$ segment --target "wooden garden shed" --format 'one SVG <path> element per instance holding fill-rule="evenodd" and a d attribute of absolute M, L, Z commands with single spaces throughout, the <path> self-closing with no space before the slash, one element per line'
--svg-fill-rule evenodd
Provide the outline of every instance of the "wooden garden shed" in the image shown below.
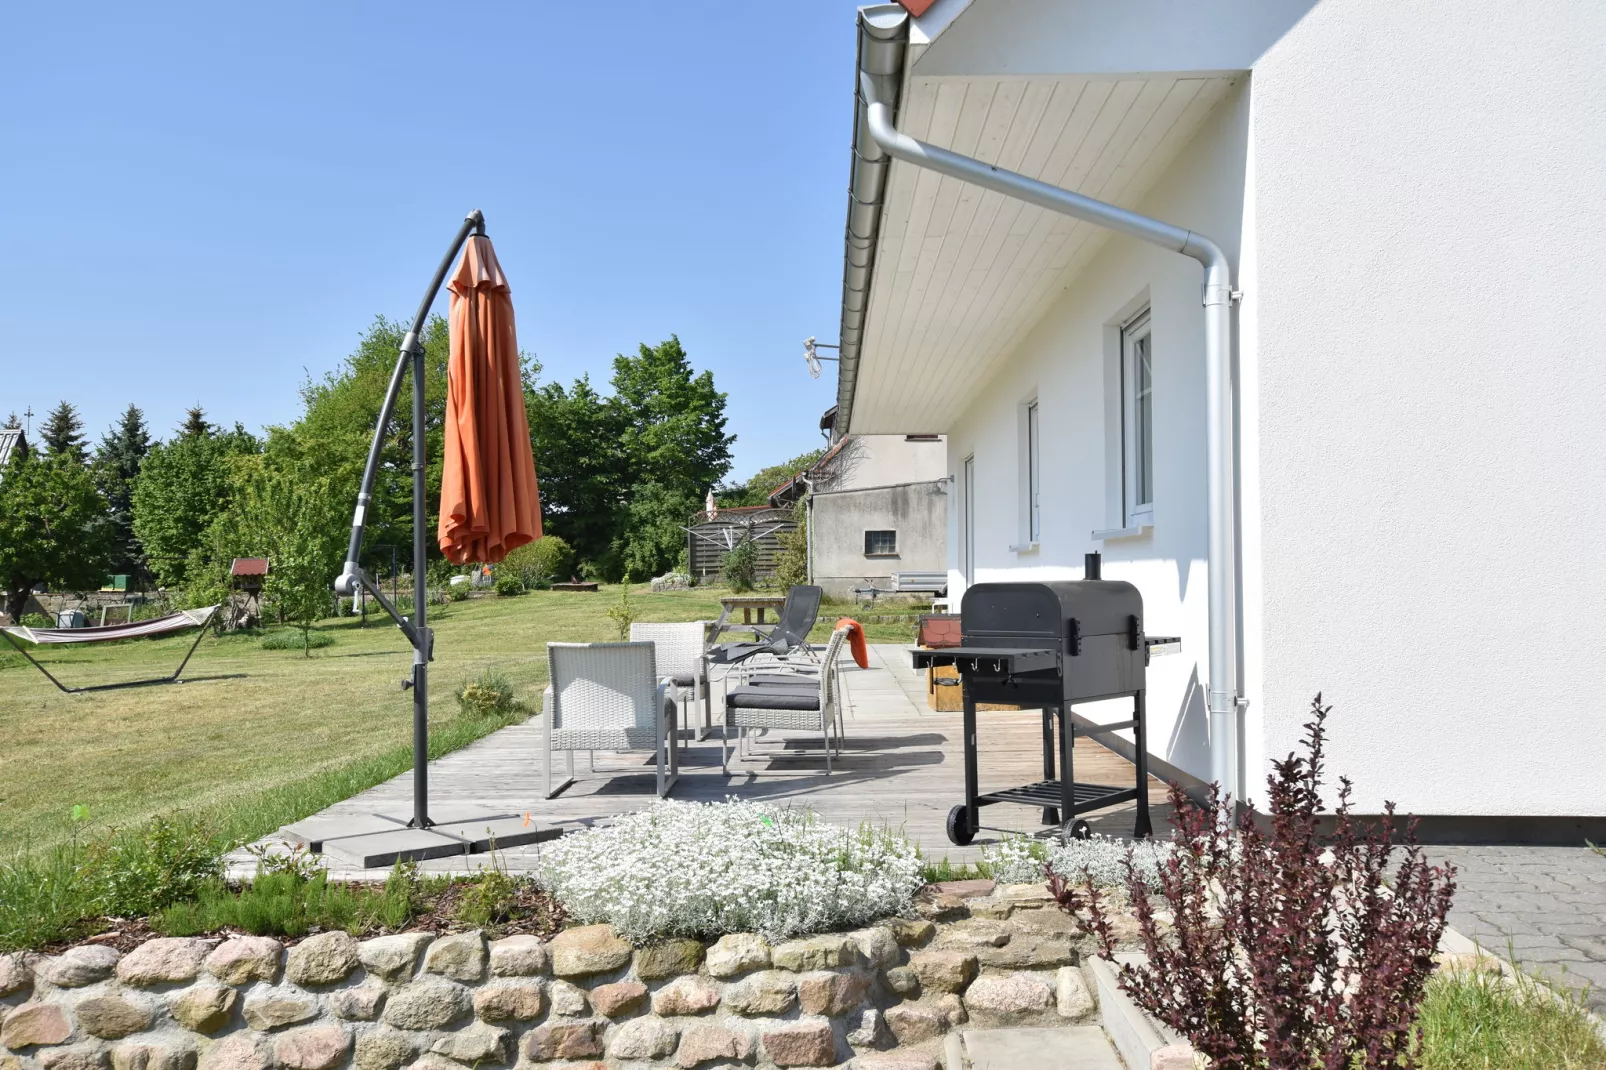
<path fill-rule="evenodd" d="M 694 581 L 700 584 L 717 580 L 722 570 L 724 557 L 745 539 L 752 539 L 758 547 L 757 577 L 764 580 L 774 575 L 781 549 L 780 537 L 797 529 L 790 507 L 751 506 L 747 507 L 724 507 L 694 515 L 687 529 L 690 570 Z"/>

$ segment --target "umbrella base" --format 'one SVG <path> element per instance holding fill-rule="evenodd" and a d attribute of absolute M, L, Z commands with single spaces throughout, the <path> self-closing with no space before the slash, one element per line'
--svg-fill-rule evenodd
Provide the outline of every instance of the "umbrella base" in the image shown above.
<path fill-rule="evenodd" d="M 284 828 L 281 835 L 317 854 L 324 854 L 345 864 L 366 869 L 389 867 L 398 861 L 409 862 L 488 853 L 492 850 L 530 844 L 559 837 L 560 829 L 519 814 L 508 814 L 475 807 L 447 805 L 435 808 L 435 825 L 427 829 L 407 828 L 411 813 L 360 813 L 314 817 Z"/>

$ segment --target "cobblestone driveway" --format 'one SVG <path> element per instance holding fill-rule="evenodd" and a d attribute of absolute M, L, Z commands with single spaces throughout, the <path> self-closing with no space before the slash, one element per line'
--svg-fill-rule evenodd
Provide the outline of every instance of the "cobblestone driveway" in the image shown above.
<path fill-rule="evenodd" d="M 1450 918 L 1451 925 L 1493 954 L 1511 959 L 1533 972 L 1576 989 L 1589 988 L 1588 1003 L 1597 1014 L 1606 1014 L 1606 857 L 1587 848 L 1503 846 L 1437 846 L 1427 849 L 1434 862 L 1452 862 L 1458 869 L 1456 894 Z"/>

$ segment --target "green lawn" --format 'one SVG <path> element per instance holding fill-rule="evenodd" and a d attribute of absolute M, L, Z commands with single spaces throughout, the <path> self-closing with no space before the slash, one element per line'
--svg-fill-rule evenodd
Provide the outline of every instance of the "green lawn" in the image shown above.
<path fill-rule="evenodd" d="M 408 768 L 411 698 L 399 685 L 409 671 L 410 653 L 397 629 L 372 614 L 365 629 L 352 619 L 323 622 L 336 642 L 305 657 L 297 650 L 264 651 L 256 637 L 204 638 L 182 684 L 65 696 L 3 643 L 0 647 L 0 856 L 61 841 L 70 833 L 73 807 L 84 807 L 89 829 L 121 826 L 176 809 L 218 815 L 245 834 L 258 835 Z M 606 613 L 619 602 L 617 587 L 594 594 L 536 592 L 513 598 L 486 597 L 430 609 L 438 640 L 431 675 L 431 727 L 436 750 L 462 745 L 497 727 L 459 716 L 454 692 L 463 682 L 490 668 L 509 677 L 523 701 L 535 706 L 546 679 L 545 641 L 614 640 L 618 630 Z M 194 635 L 105 646 L 46 648 L 37 656 L 69 684 L 160 675 L 176 666 Z M 717 616 L 719 589 L 652 594 L 640 586 L 630 594 L 637 620 L 678 621 Z M 870 624 L 866 628 L 873 641 L 908 642 L 913 629 L 901 624 Z M 852 614 L 851 606 L 822 609 L 821 622 Z M 822 622 L 813 636 L 822 641 L 829 627 Z"/>

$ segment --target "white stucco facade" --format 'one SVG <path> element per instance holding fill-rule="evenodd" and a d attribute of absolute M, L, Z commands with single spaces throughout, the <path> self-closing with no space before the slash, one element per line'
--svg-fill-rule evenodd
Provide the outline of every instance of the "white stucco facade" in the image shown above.
<path fill-rule="evenodd" d="M 1490 0 L 1327 0 L 1305 4 L 1191 3 L 1212 16 L 1210 34 L 1171 34 L 1167 0 L 1140 0 L 1104 24 L 1092 7 L 1006 0 L 988 8 L 941 0 L 927 16 L 943 35 L 916 50 L 906 83 L 930 76 L 945 86 L 980 77 L 1148 77 L 1170 71 L 1231 82 L 1130 208 L 1212 236 L 1236 265 L 1241 567 L 1242 771 L 1252 797 L 1271 759 L 1294 749 L 1314 693 L 1331 702 L 1329 769 L 1354 780 L 1357 807 L 1442 815 L 1606 815 L 1606 716 L 1598 691 L 1606 660 L 1594 638 L 1606 605 L 1606 343 L 1606 285 L 1593 247 L 1606 225 L 1606 8 L 1581 1 L 1512 5 Z M 963 402 L 920 401 L 918 431 L 946 431 L 954 493 L 948 513 L 951 585 L 1027 576 L 1079 578 L 1085 551 L 1103 550 L 1105 577 L 1133 580 L 1144 593 L 1147 632 L 1183 636 L 1182 654 L 1154 658 L 1149 675 L 1150 750 L 1185 771 L 1207 777 L 1205 381 L 1198 264 L 1163 250 L 1116 237 L 1084 255 L 1042 265 L 1066 271 L 1042 305 L 1015 307 L 1012 341 Z M 1153 514 L 1146 526 L 1123 514 L 1121 325 L 1147 307 L 1153 375 Z M 898 430 L 899 411 L 881 384 L 912 377 L 876 371 L 876 312 L 918 301 L 876 278 L 858 407 L 884 431 Z M 1041 471 L 1035 525 L 1029 508 L 1024 420 L 1036 403 Z M 913 223 L 885 238 L 878 273 L 896 256 Z"/>

